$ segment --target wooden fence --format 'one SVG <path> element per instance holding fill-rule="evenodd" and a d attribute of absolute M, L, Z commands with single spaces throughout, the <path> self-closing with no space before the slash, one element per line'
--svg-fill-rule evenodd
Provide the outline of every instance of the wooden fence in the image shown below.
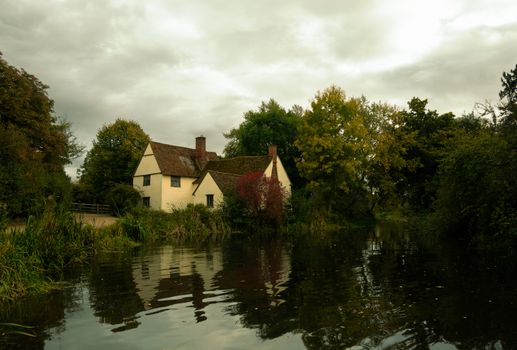
<path fill-rule="evenodd" d="M 72 203 L 71 206 L 71 210 L 75 212 L 84 213 L 102 214 L 106 214 L 108 215 L 112 214 L 112 210 L 110 206 L 109 205 L 101 204 L 79 203 Z"/>

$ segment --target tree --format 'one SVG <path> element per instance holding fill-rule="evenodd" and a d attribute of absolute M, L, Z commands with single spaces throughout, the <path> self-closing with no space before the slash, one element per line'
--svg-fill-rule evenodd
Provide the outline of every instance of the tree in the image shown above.
<path fill-rule="evenodd" d="M 224 135 L 229 140 L 224 150 L 225 157 L 232 157 L 248 155 L 264 155 L 268 154 L 268 147 L 273 144 L 276 145 L 284 166 L 294 186 L 300 186 L 301 183 L 296 166 L 295 160 L 299 155 L 298 151 L 294 145 L 297 135 L 297 130 L 301 121 L 302 109 L 298 106 L 293 106 L 288 112 L 275 101 L 272 99 L 267 102 L 262 102 L 257 111 L 250 110 L 244 114 L 244 121 L 236 128 L 232 129 Z"/>
<path fill-rule="evenodd" d="M 251 218 L 255 224 L 272 224 L 277 227 L 281 222 L 283 217 L 283 209 L 286 193 L 277 178 L 269 178 L 264 176 L 262 172 L 253 172 L 241 176 L 237 179 L 236 188 L 236 194 L 241 201 L 247 216 Z"/>
<path fill-rule="evenodd" d="M 428 100 L 415 97 L 408 102 L 408 109 L 401 112 L 402 120 L 400 133 L 413 140 L 407 145 L 407 150 L 404 155 L 404 161 L 413 164 L 401 173 L 403 181 L 399 183 L 397 190 L 399 195 L 410 205 L 416 209 L 429 209 L 435 196 L 437 184 L 435 178 L 440 160 L 446 155 L 448 143 L 456 134 L 458 126 L 452 113 L 440 114 L 436 111 L 427 109 Z"/>
<path fill-rule="evenodd" d="M 455 120 L 456 125 L 455 136 L 446 145 L 446 149 L 440 160 L 435 183 L 437 183 L 436 199 L 433 204 L 435 221 L 439 230 L 449 234 L 459 235 L 500 248 L 514 255 L 517 248 L 517 179 L 514 175 L 517 171 L 517 127 L 515 109 L 517 101 L 517 67 L 509 73 L 503 73 L 502 83 L 503 87 L 499 95 L 501 99 L 498 105 L 499 115 L 494 107 L 490 106 L 489 110 L 495 122 L 491 124 L 481 117 L 476 117 L 471 114 Z"/>
<path fill-rule="evenodd" d="M 360 99 L 346 99 L 344 91 L 338 87 L 332 86 L 322 92 L 318 92 L 311 104 L 311 108 L 307 110 L 303 116 L 298 138 L 295 144 L 301 154 L 297 164 L 298 168 L 302 176 L 308 181 L 309 188 L 326 200 L 329 209 L 344 198 L 357 198 L 357 194 L 364 191 L 365 168 L 369 147 L 366 137 L 368 131 L 364 124 Z M 353 206 L 350 201 L 347 206 Z"/>
<path fill-rule="evenodd" d="M 82 147 L 78 145 L 70 130 L 70 124 L 56 117 L 53 111 L 53 102 L 48 96 L 46 91 L 47 87 L 34 76 L 24 71 L 11 66 L 0 55 L 0 205 L 6 207 L 10 215 L 25 215 L 32 211 L 39 210 L 48 196 L 52 195 L 61 199 L 69 198 L 70 188 L 70 180 L 64 172 L 64 166 L 82 152 Z"/>
<path fill-rule="evenodd" d="M 440 229 L 457 235 L 460 234 L 473 236 L 494 235 L 514 229 L 517 222 L 517 182 L 513 176 L 507 174 L 514 174 L 517 170 L 517 157 L 505 139 L 488 128 L 475 133 L 463 135 L 455 140 L 454 146 L 449 148 L 448 153 L 441 162 L 438 175 L 439 183 L 436 202 L 434 204 L 440 224 Z"/>
<path fill-rule="evenodd" d="M 509 72 L 503 72 L 503 75 L 501 79 L 502 86 L 502 90 L 498 93 L 501 100 L 506 100 L 503 106 L 511 106 L 515 107 L 517 103 L 517 63 L 513 70 Z"/>
<path fill-rule="evenodd" d="M 504 72 L 501 79 L 502 89 L 499 94 L 501 100 L 500 103 L 501 119 L 498 126 L 501 132 L 514 148 L 517 149 L 517 64 L 514 69 L 509 72 Z"/>
<path fill-rule="evenodd" d="M 98 131 L 96 139 L 93 143 L 92 149 L 88 152 L 83 165 L 80 170 L 80 179 L 79 184 L 84 191 L 92 194 L 91 200 L 99 202 L 109 202 L 107 196 L 111 188 L 117 184 L 123 184 L 132 185 L 133 174 L 141 158 L 146 146 L 150 140 L 149 136 L 144 132 L 138 123 L 121 119 L 117 119 L 114 123 L 105 125 Z"/>
<path fill-rule="evenodd" d="M 369 145 L 369 152 L 366 164 L 366 181 L 369 192 L 371 211 L 378 210 L 384 211 L 400 208 L 402 202 L 397 190 L 404 178 L 404 173 L 413 173 L 419 163 L 415 159 L 407 159 L 407 151 L 414 142 L 414 133 L 407 133 L 402 130 L 404 119 L 398 108 L 387 104 L 379 103 L 369 103 L 364 99 L 363 107 L 365 118 L 365 123 L 368 130 L 367 140 Z"/>

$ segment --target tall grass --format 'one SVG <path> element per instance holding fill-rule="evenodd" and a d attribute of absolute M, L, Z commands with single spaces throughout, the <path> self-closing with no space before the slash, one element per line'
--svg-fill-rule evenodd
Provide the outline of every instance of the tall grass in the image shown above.
<path fill-rule="evenodd" d="M 145 209 L 135 210 L 121 217 L 118 224 L 123 233 L 130 238 L 139 242 L 168 241 L 185 241 L 194 240 L 198 241 L 217 240 L 223 239 L 227 237 L 231 234 L 231 230 L 224 220 L 219 211 L 213 211 L 202 205 L 189 205 L 185 208 L 181 209 L 173 208 L 170 213 Z"/>
<path fill-rule="evenodd" d="M 202 205 L 192 205 L 184 209 L 176 209 L 169 213 L 141 209 L 127 213 L 116 224 L 98 229 L 92 226 L 84 224 L 75 218 L 74 214 L 59 208 L 47 208 L 41 216 L 28 218 L 25 228 L 13 229 L 8 232 L 4 229 L 0 231 L 0 303 L 7 302 L 23 295 L 48 291 L 53 286 L 52 281 L 60 280 L 65 269 L 70 266 L 87 263 L 97 251 L 126 250 L 140 243 L 163 241 L 186 241 L 190 240 L 200 242 L 223 239 L 232 232 L 218 211 L 211 211 Z"/>
<path fill-rule="evenodd" d="M 13 229 L 9 231 L 0 232 L 0 303 L 12 300 L 23 295 L 48 291 L 54 285 L 50 282 L 61 279 L 64 269 L 70 266 L 85 263 L 98 250 L 126 248 L 131 245 L 131 241 L 120 233 L 110 229 L 98 230 L 77 220 L 72 213 L 57 208 L 48 208 L 39 217 L 29 217 L 24 228 Z"/>

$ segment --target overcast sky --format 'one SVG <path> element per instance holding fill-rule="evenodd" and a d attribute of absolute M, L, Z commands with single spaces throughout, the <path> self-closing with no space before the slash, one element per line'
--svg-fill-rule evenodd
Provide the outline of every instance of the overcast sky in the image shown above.
<path fill-rule="evenodd" d="M 76 0 L 0 0 L 0 49 L 6 61 L 33 74 L 50 87 L 49 95 L 55 102 L 55 112 L 72 123 L 73 130 L 80 142 L 90 148 L 98 128 L 120 117 L 137 121 L 154 141 L 193 147 L 195 136 L 202 134 L 207 137 L 207 147 L 220 153 L 226 141 L 222 134 L 241 123 L 245 111 L 259 107 L 261 101 L 273 98 L 286 108 L 296 104 L 306 108 L 317 91 L 334 84 L 343 88 L 349 96 L 366 96 L 369 100 L 389 102 L 404 107 L 413 96 L 429 99 L 430 108 L 459 115 L 472 110 L 476 102 L 497 101 L 501 74 L 517 65 L 517 0 L 377 0 L 252 0 L 133 0 Z"/>

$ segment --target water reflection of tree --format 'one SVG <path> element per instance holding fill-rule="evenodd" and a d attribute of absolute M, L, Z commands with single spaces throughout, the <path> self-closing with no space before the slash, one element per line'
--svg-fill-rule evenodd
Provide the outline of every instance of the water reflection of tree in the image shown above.
<path fill-rule="evenodd" d="M 404 319 L 406 323 L 407 331 L 415 344 L 424 345 L 440 341 L 445 341 L 456 344 L 458 348 L 466 349 L 479 348 L 491 348 L 496 343 L 501 344 L 504 348 L 517 346 L 517 335 L 513 321 L 517 310 L 514 293 L 517 287 L 514 277 L 515 271 L 504 266 L 497 267 L 485 261 L 473 252 L 468 252 L 465 247 L 442 243 L 426 247 L 426 251 L 419 251 L 409 255 L 387 250 L 371 261 L 372 269 L 385 290 L 392 293 L 395 288 L 385 281 L 401 281 L 399 290 L 405 304 L 413 305 Z"/>
<path fill-rule="evenodd" d="M 263 246 L 255 244 L 226 244 L 224 258 L 224 270 L 218 277 L 218 283 L 225 288 L 234 288 L 236 304 L 228 311 L 240 316 L 243 326 L 257 329 L 257 333 L 261 338 L 270 339 L 290 332 L 301 333 L 305 344 L 309 349 L 342 348 L 356 346 L 385 348 L 396 344 L 398 348 L 428 348 L 433 344 L 443 342 L 455 344 L 459 349 L 509 347 L 517 345 L 517 339 L 513 319 L 517 309 L 514 293 L 517 288 L 511 269 L 495 269 L 466 254 L 458 254 L 465 249 L 446 248 L 443 244 L 428 245 L 426 249 L 421 249 L 405 235 L 400 236 L 392 232 L 386 236 L 344 235 L 339 239 L 322 242 L 312 241 L 298 242 L 291 247 L 291 267 L 288 281 L 281 282 L 284 289 L 272 298 L 266 286 L 275 282 L 274 274 L 281 270 L 278 257 L 285 253 L 278 242 Z"/>
<path fill-rule="evenodd" d="M 286 303 L 285 289 L 289 271 L 289 259 L 284 248 L 280 242 L 274 241 L 261 244 L 254 242 L 242 242 L 234 241 L 225 243 L 223 250 L 223 271 L 216 276 L 215 282 L 220 288 L 233 290 L 233 298 L 234 304 L 226 310 L 232 315 L 240 315 L 243 326 L 257 329 L 259 336 L 266 338 L 276 337 L 293 329 L 297 325 L 288 317 L 291 313 L 289 304 Z"/>
<path fill-rule="evenodd" d="M 135 284 L 133 280 L 131 261 L 131 256 L 126 254 L 110 254 L 105 256 L 100 255 L 92 265 L 92 269 L 89 277 L 90 297 L 91 306 L 94 311 L 94 315 L 100 319 L 100 322 L 111 324 L 118 324 L 123 323 L 127 326 L 115 330 L 120 331 L 138 326 L 134 316 L 139 312 L 144 310 L 144 305 L 137 293 Z"/>
<path fill-rule="evenodd" d="M 293 290 L 294 302 L 300 306 L 296 316 L 300 321 L 300 330 L 303 334 L 303 340 L 308 348 L 317 349 L 328 347 L 347 347 L 366 342 L 368 347 L 377 345 L 397 328 L 397 318 L 392 308 L 392 300 L 383 297 L 383 291 L 378 288 L 366 264 L 368 257 L 368 249 L 364 234 L 343 235 L 341 239 L 320 245 L 309 243 L 297 245 L 292 255 L 293 261 L 293 273 L 290 280 L 290 285 Z"/>
<path fill-rule="evenodd" d="M 61 289 L 53 291 L 44 295 L 36 295 L 19 300 L 14 304 L 0 306 L 0 322 L 6 322 L 35 327 L 30 329 L 22 329 L 36 336 L 32 337 L 16 334 L 0 335 L 0 349 L 43 349 L 45 342 L 50 336 L 50 331 L 52 328 L 53 333 L 59 333 L 65 331 L 65 313 L 72 312 L 80 307 L 78 301 L 82 298 L 76 294 L 83 290 L 79 287 L 66 287 Z M 69 279 L 73 280 L 72 275 Z"/>

